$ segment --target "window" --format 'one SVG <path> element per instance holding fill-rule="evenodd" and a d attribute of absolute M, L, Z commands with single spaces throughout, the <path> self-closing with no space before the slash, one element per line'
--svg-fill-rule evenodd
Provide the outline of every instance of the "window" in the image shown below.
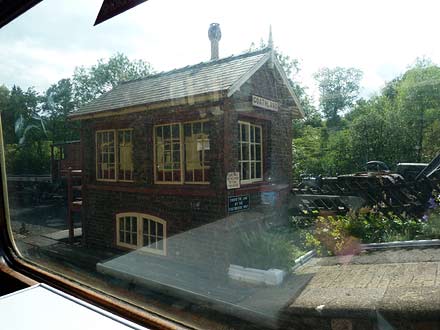
<path fill-rule="evenodd" d="M 113 181 L 111 180 L 116 180 L 116 176 L 115 145 L 115 131 L 100 131 L 96 133 L 97 159 L 97 179 L 106 180 Z"/>
<path fill-rule="evenodd" d="M 143 249 L 153 253 L 165 255 L 166 253 L 166 246 L 165 242 L 166 238 L 166 221 L 156 217 L 149 215 L 137 213 L 123 213 L 116 216 L 116 229 L 117 235 L 116 240 L 118 246 L 135 249 L 138 248 L 143 248 Z"/>
<path fill-rule="evenodd" d="M 209 152 L 210 148 L 209 131 L 209 122 L 200 122 L 179 123 L 155 126 L 154 132 L 155 146 L 155 182 L 160 183 L 209 183 Z"/>
<path fill-rule="evenodd" d="M 185 152 L 185 182 L 190 183 L 209 183 L 209 162 L 208 155 L 210 148 L 210 142 L 208 133 L 209 131 L 209 122 L 195 122 L 191 123 L 185 123 L 184 126 Z"/>
<path fill-rule="evenodd" d="M 120 216 L 117 220 L 118 229 L 117 230 L 118 235 L 117 239 L 118 245 L 127 247 L 132 248 L 136 248 L 138 244 L 137 245 L 138 239 L 138 232 L 137 217 L 133 216 Z"/>
<path fill-rule="evenodd" d="M 262 180 L 263 167 L 262 158 L 262 127 L 258 125 L 254 125 L 247 122 L 239 122 L 239 164 L 241 183 L 250 183 L 260 181 Z"/>
<path fill-rule="evenodd" d="M 132 141 L 133 129 L 124 129 L 120 130 L 114 130 L 96 131 L 96 139 L 97 179 L 104 181 L 133 181 L 133 146 Z"/>
<path fill-rule="evenodd" d="M 127 129 L 125 130 L 118 130 L 118 179 L 121 181 L 133 181 L 133 148 L 132 139 L 133 129 Z"/>
<path fill-rule="evenodd" d="M 181 156 L 182 152 L 181 145 L 181 133 L 180 124 L 173 124 L 169 125 L 155 126 L 155 160 L 156 168 L 155 177 L 157 182 L 182 183 Z"/>

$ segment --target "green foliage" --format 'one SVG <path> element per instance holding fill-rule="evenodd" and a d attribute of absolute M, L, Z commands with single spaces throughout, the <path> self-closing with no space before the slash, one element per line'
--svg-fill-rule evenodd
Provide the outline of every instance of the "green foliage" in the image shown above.
<path fill-rule="evenodd" d="M 128 57 L 121 53 L 117 53 L 106 61 L 102 59 L 98 60 L 98 63 L 90 67 L 76 67 L 72 80 L 74 91 L 74 97 L 80 106 L 94 99 L 104 93 L 115 87 L 120 83 L 126 81 L 145 77 L 153 73 L 153 69 L 149 63 L 142 60 L 138 60 L 130 61 Z"/>
<path fill-rule="evenodd" d="M 334 217 L 331 216 L 327 217 L 317 217 L 315 227 L 313 233 L 306 233 L 306 246 L 310 248 L 316 249 L 317 253 L 321 255 L 326 254 L 340 254 L 346 245 L 350 237 L 346 229 L 347 223 L 347 218 L 343 217 Z"/>
<path fill-rule="evenodd" d="M 427 59 L 419 59 L 405 73 L 388 82 L 381 92 L 367 100 L 356 100 L 360 72 L 356 70 L 349 74 L 342 68 L 321 70 L 316 76 L 320 86 L 320 105 L 326 119 L 319 125 L 303 122 L 294 125 L 295 134 L 293 142 L 293 152 L 295 163 L 293 167 L 294 178 L 298 178 L 302 174 L 327 175 L 346 174 L 364 170 L 364 165 L 370 160 L 382 160 L 392 168 L 399 162 L 428 162 L 440 152 L 440 68 Z"/>
<path fill-rule="evenodd" d="M 294 246 L 287 236 L 280 233 L 273 233 L 265 231 L 256 231 L 252 232 L 242 233 L 239 237 L 235 245 L 234 250 L 235 252 L 232 258 L 231 263 L 240 265 L 241 266 L 266 270 L 271 268 L 275 268 L 289 270 L 294 264 L 294 260 L 303 254 L 303 251 Z"/>
<path fill-rule="evenodd" d="M 368 213 L 351 214 L 344 216 L 337 216 L 319 217 L 316 219 L 315 228 L 312 233 L 308 233 L 306 237 L 306 246 L 316 249 L 319 254 L 331 254 L 335 255 L 355 252 L 359 247 L 359 243 L 376 243 L 400 240 L 409 240 L 423 238 L 431 238 L 426 230 L 427 224 L 423 221 L 419 219 L 407 218 L 390 213 L 386 215 L 379 212 L 366 212 Z M 438 220 L 435 228 L 440 235 L 440 226 Z"/>
<path fill-rule="evenodd" d="M 346 217 L 348 219 L 346 228 L 349 234 L 362 240 L 363 243 L 375 243 L 396 240 L 411 240 L 422 234 L 424 226 L 424 222 L 422 220 L 413 218 L 408 218 L 390 213 L 386 215 L 374 212 L 369 212 L 356 215 L 350 215 Z"/>
<path fill-rule="evenodd" d="M 24 145 L 10 144 L 5 146 L 6 169 L 8 174 L 22 175 L 23 174 L 34 174 L 32 175 L 46 174 L 50 172 L 50 141 L 38 141 L 36 142 L 27 143 Z"/>
<path fill-rule="evenodd" d="M 134 79 L 146 76 L 152 72 L 151 66 L 146 62 L 140 60 L 132 61 L 122 54 L 116 54 L 107 61 L 99 60 L 97 64 L 88 68 L 80 67 L 76 69 L 72 79 L 62 79 L 48 88 L 45 93 L 39 94 L 32 88 L 24 90 L 14 85 L 10 91 L 4 86 L 0 86 L 0 107 L 5 145 L 7 150 L 7 168 L 9 173 L 18 174 L 35 174 L 50 173 L 50 142 L 59 142 L 79 139 L 79 123 L 68 121 L 68 116 L 81 105 L 97 97 L 122 81 Z"/>
<path fill-rule="evenodd" d="M 34 89 L 30 88 L 24 92 L 19 86 L 13 86 L 10 92 L 6 87 L 2 86 L 0 93 L 0 102 L 4 140 L 6 144 L 13 143 L 18 143 L 21 136 L 17 136 L 15 133 L 15 124 L 21 117 L 23 121 L 28 121 L 35 117 L 38 117 L 40 110 L 40 105 L 41 97 Z"/>
<path fill-rule="evenodd" d="M 359 94 L 360 84 L 363 74 L 359 69 L 353 68 L 347 68 L 337 67 L 335 68 L 324 68 L 318 71 L 314 76 L 318 83 L 320 94 L 320 106 L 323 113 L 330 123 L 334 126 L 338 123 L 339 119 L 340 113 L 349 110 L 353 105 Z"/>
<path fill-rule="evenodd" d="M 322 157 L 320 136 L 321 130 L 320 128 L 315 128 L 311 126 L 305 126 L 301 137 L 294 139 L 293 144 L 293 173 L 295 178 L 299 178 L 300 174 L 312 174 L 317 175 L 323 172 L 321 157 Z"/>
<path fill-rule="evenodd" d="M 437 213 L 432 213 L 429 217 L 423 229 L 423 231 L 422 238 L 431 239 L 440 239 L 440 215 Z"/>
<path fill-rule="evenodd" d="M 50 86 L 45 93 L 42 108 L 46 117 L 49 139 L 55 142 L 70 141 L 79 139 L 79 123 L 68 121 L 68 115 L 72 113 L 78 106 L 78 101 L 74 96 L 74 91 L 71 79 L 60 79 L 57 83 Z"/>

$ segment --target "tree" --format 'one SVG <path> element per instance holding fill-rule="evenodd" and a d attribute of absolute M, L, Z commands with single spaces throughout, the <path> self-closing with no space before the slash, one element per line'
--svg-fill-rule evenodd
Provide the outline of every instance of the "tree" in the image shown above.
<path fill-rule="evenodd" d="M 433 65 L 430 61 L 425 59 L 421 60 L 419 58 L 414 67 L 410 68 L 403 76 L 397 88 L 397 105 L 403 117 L 407 118 L 408 126 L 408 132 L 412 138 L 412 144 L 416 151 L 418 163 L 422 160 L 424 145 L 425 129 L 434 121 L 440 119 L 439 111 L 440 109 L 440 67 Z M 437 141 L 430 141 L 434 143 Z"/>
<path fill-rule="evenodd" d="M 68 141 L 80 138 L 79 137 L 77 123 L 68 122 L 68 115 L 76 109 L 77 103 L 74 97 L 73 85 L 71 79 L 60 79 L 57 83 L 50 86 L 46 91 L 44 97 L 43 106 L 42 106 L 45 116 L 47 116 L 47 128 L 49 132 L 49 138 L 53 141 Z"/>
<path fill-rule="evenodd" d="M 335 67 L 337 68 L 324 68 L 318 71 L 314 76 L 318 84 L 320 95 L 320 106 L 324 115 L 328 120 L 328 126 L 336 126 L 340 119 L 340 113 L 351 109 L 359 94 L 360 84 L 363 74 L 359 69 L 351 68 Z"/>
<path fill-rule="evenodd" d="M 142 60 L 129 60 L 127 56 L 121 53 L 117 53 L 106 61 L 102 59 L 98 60 L 98 63 L 88 68 L 82 66 L 75 69 L 72 80 L 75 100 L 79 106 L 84 104 L 96 98 L 102 94 L 117 86 L 121 82 L 145 77 L 153 73 L 153 69 L 149 63 Z"/>
<path fill-rule="evenodd" d="M 24 92 L 19 86 L 13 86 L 10 92 L 6 88 L 2 88 L 2 102 L 3 104 L 1 110 L 3 129 L 5 144 L 14 143 L 18 143 L 19 138 L 15 133 L 15 124 L 20 117 L 24 120 L 29 120 L 34 117 L 38 117 L 41 110 L 40 106 L 41 102 L 41 97 L 33 88 L 29 88 Z"/>
<path fill-rule="evenodd" d="M 6 136 L 11 134 L 9 133 L 7 129 L 7 120 L 6 109 L 8 106 L 10 96 L 10 92 L 9 90 L 6 86 L 2 85 L 0 87 L 0 112 L 2 117 L 3 131 L 4 137 L 6 140 Z M 10 128 L 11 132 L 13 132 L 12 128 L 13 126 L 11 124 Z M 9 135 L 7 139 L 10 139 Z"/>
<path fill-rule="evenodd" d="M 301 68 L 301 64 L 299 60 L 291 57 L 283 52 L 276 46 L 274 50 L 278 61 L 286 74 L 286 75 L 297 97 L 304 112 L 305 117 L 303 120 L 294 122 L 294 133 L 295 137 L 300 136 L 305 125 L 310 125 L 314 127 L 318 127 L 321 126 L 321 117 L 314 104 L 313 100 L 307 91 L 307 89 L 298 78 Z M 259 49 L 263 49 L 267 47 L 266 42 L 261 38 L 258 48 L 253 42 L 248 50 L 249 51 L 255 51 Z"/>

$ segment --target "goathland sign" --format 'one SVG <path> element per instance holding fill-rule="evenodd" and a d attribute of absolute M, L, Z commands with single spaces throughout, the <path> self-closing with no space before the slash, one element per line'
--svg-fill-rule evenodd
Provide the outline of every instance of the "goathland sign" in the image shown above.
<path fill-rule="evenodd" d="M 277 102 L 254 95 L 252 95 L 252 105 L 258 107 L 268 110 L 274 111 L 278 111 L 279 109 L 279 103 Z"/>

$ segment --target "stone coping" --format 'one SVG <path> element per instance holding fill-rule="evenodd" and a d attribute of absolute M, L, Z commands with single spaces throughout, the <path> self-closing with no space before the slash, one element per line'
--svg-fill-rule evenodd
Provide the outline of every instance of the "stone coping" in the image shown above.
<path fill-rule="evenodd" d="M 299 295 L 283 312 L 291 316 L 302 317 L 306 316 L 324 318 L 377 318 L 378 313 L 393 319 L 435 320 L 439 319 L 440 305 L 440 247 L 434 246 L 420 246 L 418 241 L 403 247 L 396 245 L 394 249 L 366 250 L 356 256 L 350 256 L 313 258 L 295 271 L 295 274 L 310 275 L 311 279 Z"/>

